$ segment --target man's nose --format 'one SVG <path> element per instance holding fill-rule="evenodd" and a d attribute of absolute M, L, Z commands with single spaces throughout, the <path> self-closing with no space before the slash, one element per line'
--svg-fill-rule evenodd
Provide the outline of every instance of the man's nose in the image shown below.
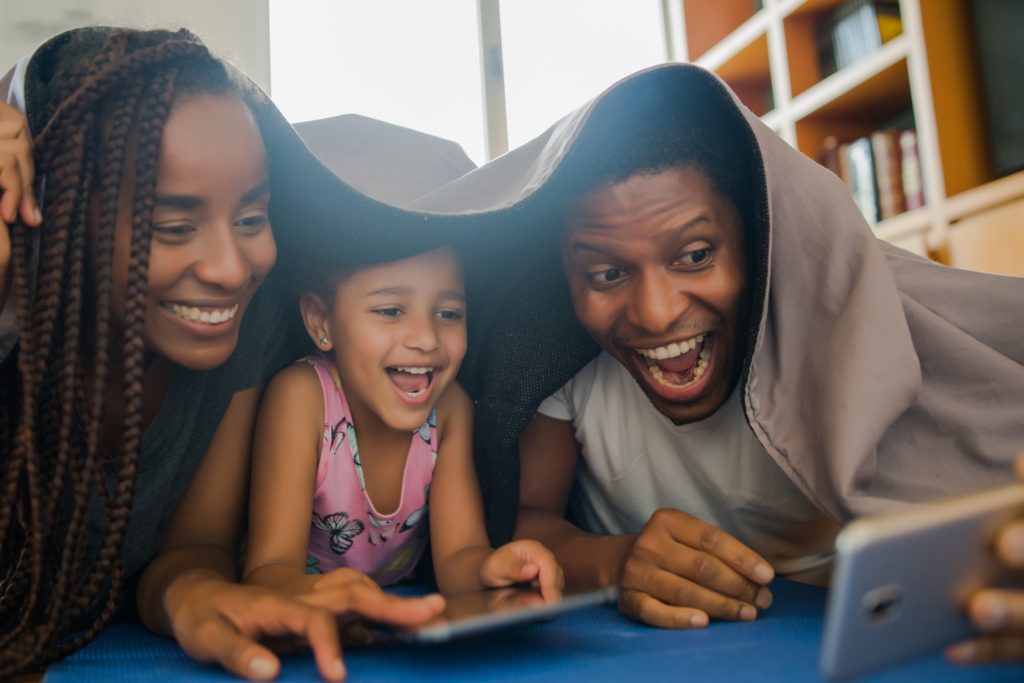
<path fill-rule="evenodd" d="M 660 273 L 642 273 L 635 286 L 627 315 L 627 319 L 634 325 L 645 332 L 654 335 L 665 333 L 671 329 L 676 321 L 687 311 L 691 303 L 690 296 L 678 289 L 667 275 Z"/>

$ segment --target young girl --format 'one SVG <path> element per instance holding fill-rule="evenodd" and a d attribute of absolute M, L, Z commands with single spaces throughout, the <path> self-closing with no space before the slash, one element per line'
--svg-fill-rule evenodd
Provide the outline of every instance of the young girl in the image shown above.
<path fill-rule="evenodd" d="M 69 32 L 49 41 L 0 85 L 25 112 L 0 104 L 0 307 L 14 312 L 13 348 L 0 339 L 0 589 L 0 680 L 44 664 L 86 643 L 136 596 L 141 619 L 152 629 L 176 636 L 187 653 L 248 677 L 266 679 L 276 674 L 278 659 L 255 639 L 259 636 L 297 634 L 311 642 L 324 677 L 342 678 L 336 616 L 354 613 L 406 624 L 429 619 L 442 608 L 440 598 L 400 602 L 354 571 L 336 580 L 330 602 L 239 585 L 235 576 L 236 539 L 244 512 L 251 432 L 262 384 L 280 365 L 277 306 L 264 283 L 278 256 L 269 218 L 270 175 L 264 147 L 275 133 L 279 158 L 303 145 L 286 146 L 290 130 L 277 111 L 187 32 L 137 32 L 95 28 Z M 42 216 L 32 202 L 33 173 L 38 177 Z M 294 167 L 275 177 L 299 184 Z"/>
<path fill-rule="evenodd" d="M 525 539 L 492 550 L 485 533 L 482 504 L 471 453 L 472 403 L 454 379 L 466 350 L 466 304 L 460 268 L 452 248 L 445 248 L 327 278 L 325 287 L 302 294 L 300 308 L 307 332 L 320 351 L 283 370 L 272 380 L 261 405 L 254 440 L 249 546 L 244 580 L 301 594 L 331 585 L 332 573 L 346 567 L 359 569 L 384 585 L 410 576 L 429 538 L 438 586 L 447 595 L 526 582 L 538 583 L 544 599 L 556 599 L 562 593 L 562 574 L 551 553 L 539 543 Z"/>

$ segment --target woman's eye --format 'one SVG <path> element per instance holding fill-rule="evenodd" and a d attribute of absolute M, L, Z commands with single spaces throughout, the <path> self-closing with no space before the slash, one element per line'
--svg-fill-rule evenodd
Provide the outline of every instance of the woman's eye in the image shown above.
<path fill-rule="evenodd" d="M 269 224 L 267 216 L 264 214 L 257 214 L 255 215 L 245 216 L 237 221 L 237 224 L 247 232 L 252 233 L 256 233 L 260 231 Z"/>
<path fill-rule="evenodd" d="M 681 265 L 694 266 L 703 264 L 710 259 L 713 252 L 713 248 L 708 246 L 686 252 L 679 257 L 678 261 Z"/>
<path fill-rule="evenodd" d="M 587 277 L 592 283 L 600 285 L 607 285 L 612 284 L 621 279 L 624 275 L 622 269 L 616 268 L 609 268 L 604 270 L 594 271 L 587 273 Z"/>
<path fill-rule="evenodd" d="M 177 225 L 161 225 L 153 226 L 153 232 L 157 235 L 167 238 L 181 238 L 185 237 L 195 230 L 193 226 L 185 224 Z"/>

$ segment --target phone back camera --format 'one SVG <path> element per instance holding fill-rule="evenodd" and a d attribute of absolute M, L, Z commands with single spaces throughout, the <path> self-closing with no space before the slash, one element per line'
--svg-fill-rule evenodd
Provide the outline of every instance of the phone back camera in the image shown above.
<path fill-rule="evenodd" d="M 867 622 L 872 625 L 879 625 L 893 621 L 898 617 L 902 610 L 904 594 L 904 589 L 897 585 L 888 585 L 873 589 L 865 594 L 862 600 L 862 607 L 864 616 Z"/>

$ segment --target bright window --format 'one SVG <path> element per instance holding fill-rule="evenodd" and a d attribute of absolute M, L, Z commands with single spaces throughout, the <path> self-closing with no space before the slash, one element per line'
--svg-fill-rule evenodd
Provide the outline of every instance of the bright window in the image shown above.
<path fill-rule="evenodd" d="M 478 0 L 270 0 L 271 78 L 272 96 L 289 120 L 299 121 L 355 112 L 458 141 L 476 163 L 485 162 L 485 129 L 477 6 Z M 500 4 L 501 32 L 509 145 L 522 144 L 621 77 L 666 59 L 661 0 L 509 0 Z"/>

